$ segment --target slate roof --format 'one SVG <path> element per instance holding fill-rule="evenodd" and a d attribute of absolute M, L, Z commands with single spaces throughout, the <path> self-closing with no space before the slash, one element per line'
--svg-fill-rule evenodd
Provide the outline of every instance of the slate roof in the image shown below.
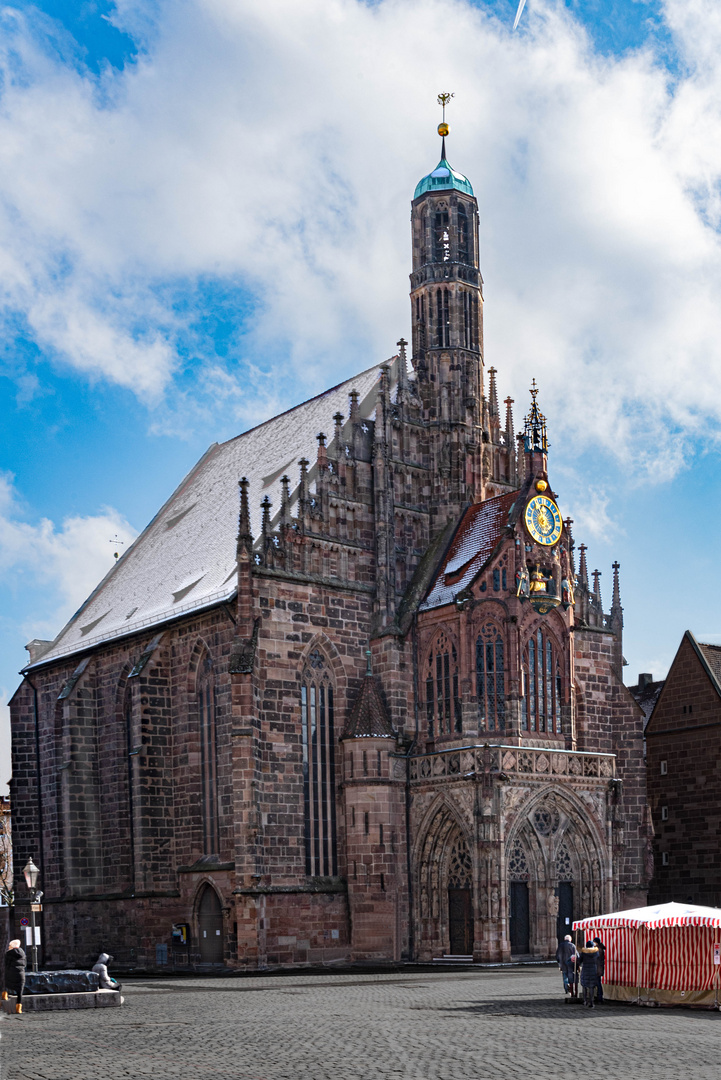
<path fill-rule="evenodd" d="M 370 420 L 375 414 L 376 390 L 381 365 L 376 365 L 311 399 L 222 444 L 212 445 L 137 539 L 130 546 L 46 650 L 36 654 L 30 668 L 192 612 L 232 598 L 236 591 L 236 545 L 239 509 L 238 479 L 248 476 L 253 535 L 258 538 L 261 528 L 261 499 L 269 494 L 275 517 L 280 509 L 280 477 L 287 473 L 292 480 L 292 504 L 297 500 L 298 462 L 303 456 L 313 463 L 308 480 L 315 480 L 316 436 L 320 431 L 332 435 L 334 412 L 348 416 L 348 396 L 351 390 L 358 390 L 360 415 Z M 397 360 L 390 361 L 392 383 L 396 382 Z"/>
<path fill-rule="evenodd" d="M 488 560 L 502 536 L 504 528 L 509 524 L 509 515 L 519 494 L 516 490 L 472 506 L 465 511 L 448 551 L 424 601 L 420 606 L 420 610 L 432 609 L 453 602 L 458 594 L 468 587 Z"/>
<path fill-rule="evenodd" d="M 644 730 L 645 730 L 656 703 L 665 684 L 665 680 L 658 681 L 649 681 L 642 685 L 638 684 L 628 687 L 629 691 L 634 698 L 644 714 Z"/>
<path fill-rule="evenodd" d="M 378 737 L 395 738 L 395 734 L 378 686 L 376 677 L 369 671 L 364 678 L 357 698 L 349 714 L 341 738 Z"/>

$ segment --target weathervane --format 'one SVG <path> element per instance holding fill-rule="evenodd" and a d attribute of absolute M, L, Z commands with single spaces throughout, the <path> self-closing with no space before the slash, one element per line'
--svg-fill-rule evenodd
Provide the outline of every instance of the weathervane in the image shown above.
<path fill-rule="evenodd" d="M 446 122 L 445 115 L 445 109 L 455 95 L 454 93 L 440 93 L 437 98 L 438 104 L 440 104 L 442 108 L 442 121 L 438 128 L 438 134 L 444 138 L 448 135 L 450 130 L 449 126 Z"/>
<path fill-rule="evenodd" d="M 123 546 L 124 542 L 119 540 L 117 533 L 114 538 L 108 542 L 112 544 L 117 548 L 119 546 Z M 119 552 L 116 550 L 114 553 L 114 558 L 117 560 L 119 557 Z"/>

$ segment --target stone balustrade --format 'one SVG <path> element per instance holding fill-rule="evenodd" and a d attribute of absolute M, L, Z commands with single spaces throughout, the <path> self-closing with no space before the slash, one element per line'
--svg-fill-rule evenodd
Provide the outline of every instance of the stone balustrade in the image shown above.
<path fill-rule="evenodd" d="M 510 779 L 521 777 L 545 779 L 556 777 L 571 780 L 609 780 L 615 777 L 615 754 L 499 745 L 485 745 L 477 744 L 415 756 L 410 761 L 410 783 L 426 783 L 430 781 L 469 779 L 489 771 L 491 775 L 501 775 Z"/>

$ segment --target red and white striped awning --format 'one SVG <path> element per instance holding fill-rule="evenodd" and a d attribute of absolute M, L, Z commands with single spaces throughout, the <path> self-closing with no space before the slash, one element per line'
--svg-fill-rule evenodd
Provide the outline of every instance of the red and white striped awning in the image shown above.
<path fill-rule="evenodd" d="M 692 926 L 721 927 L 721 909 L 702 906 L 671 902 L 665 904 L 616 912 L 574 921 L 573 930 L 631 927 L 644 927 L 650 930 L 681 926 Z"/>

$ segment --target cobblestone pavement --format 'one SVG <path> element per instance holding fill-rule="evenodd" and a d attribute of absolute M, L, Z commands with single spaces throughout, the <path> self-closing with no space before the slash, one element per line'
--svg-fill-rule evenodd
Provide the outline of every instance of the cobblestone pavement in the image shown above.
<path fill-rule="evenodd" d="M 560 974 L 555 969 L 512 969 L 508 970 L 407 972 L 378 975 L 364 974 L 134 981 L 125 984 L 123 1008 L 5 1017 L 0 1023 L 1 1080 L 95 1080 L 103 1078 L 262 1080 L 499 1080 L 529 1076 L 539 1080 L 577 1075 L 587 1080 L 717 1080 L 721 1072 L 721 1015 L 717 1012 L 610 1005 L 591 1011 L 563 1002 Z"/>

